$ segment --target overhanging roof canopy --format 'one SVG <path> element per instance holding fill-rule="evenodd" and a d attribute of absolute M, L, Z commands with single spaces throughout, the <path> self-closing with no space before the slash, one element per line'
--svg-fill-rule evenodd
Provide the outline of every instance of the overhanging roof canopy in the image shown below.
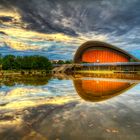
<path fill-rule="evenodd" d="M 132 59 L 137 62 L 140 61 L 139 59 L 138 61 L 138 59 L 127 52 L 117 47 L 107 43 L 99 41 L 88 41 L 86 42 L 79 47 L 75 54 L 74 58 L 74 62 L 76 63 L 80 63 L 81 62 L 81 58 L 84 52 L 89 49 L 96 47 L 97 48 L 98 47 L 102 47 L 116 51 L 117 51 L 122 54 L 123 54 L 129 58 L 130 59 Z"/>

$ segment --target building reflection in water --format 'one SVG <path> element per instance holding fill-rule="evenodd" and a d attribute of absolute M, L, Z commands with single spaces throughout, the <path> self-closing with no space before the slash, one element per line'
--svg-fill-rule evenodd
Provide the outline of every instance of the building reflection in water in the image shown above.
<path fill-rule="evenodd" d="M 73 80 L 73 84 L 75 88 L 76 91 L 80 97 L 86 101 L 97 102 L 99 102 L 105 100 L 110 99 L 127 91 L 132 88 L 137 84 L 140 83 L 140 75 L 138 74 L 132 74 L 118 73 L 108 74 L 100 73 L 102 74 L 97 73 L 93 73 L 89 74 L 87 73 L 83 73 L 85 74 L 66 75 L 62 74 L 55 75 L 55 78 L 57 78 L 61 80 L 66 79 L 71 79 Z"/>
<path fill-rule="evenodd" d="M 128 80 L 116 80 L 100 79 L 83 79 L 79 80 L 73 80 L 75 88 L 79 96 L 83 99 L 87 101 L 96 102 L 97 102 L 109 99 L 123 93 L 131 88 L 136 85 L 135 83 L 127 81 Z"/>

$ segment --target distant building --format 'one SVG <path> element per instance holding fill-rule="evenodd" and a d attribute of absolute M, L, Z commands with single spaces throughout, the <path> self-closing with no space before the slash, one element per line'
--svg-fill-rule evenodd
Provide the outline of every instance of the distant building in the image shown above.
<path fill-rule="evenodd" d="M 51 63 L 56 64 L 60 61 L 58 60 L 50 60 Z"/>

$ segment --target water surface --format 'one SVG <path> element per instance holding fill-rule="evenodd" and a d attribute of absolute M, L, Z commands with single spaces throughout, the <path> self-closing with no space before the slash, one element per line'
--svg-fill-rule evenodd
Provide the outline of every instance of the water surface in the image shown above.
<path fill-rule="evenodd" d="M 71 76 L 49 77 L 42 77 L 20 78 L 9 78 L 1 79 L 0 86 L 0 140 L 69 140 L 125 140 L 139 140 L 140 138 L 140 87 L 139 79 L 131 78 L 127 77 L 123 78 L 118 77 L 102 76 L 95 75 L 93 76 L 81 76 L 75 77 Z"/>

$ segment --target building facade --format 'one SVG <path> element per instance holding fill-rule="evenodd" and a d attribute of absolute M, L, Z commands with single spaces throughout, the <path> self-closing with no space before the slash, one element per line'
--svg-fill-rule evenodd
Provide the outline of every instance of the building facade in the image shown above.
<path fill-rule="evenodd" d="M 139 61 L 139 60 L 125 51 L 121 49 L 107 43 L 96 41 L 89 41 L 85 43 L 80 46 L 76 52 L 74 58 L 74 62 L 77 63 L 108 63 L 125 62 L 135 62 Z"/>
<path fill-rule="evenodd" d="M 89 71 L 103 71 L 120 72 L 132 72 L 130 73 L 136 72 L 140 72 L 140 60 L 139 60 L 130 54 L 123 50 L 107 43 L 96 41 L 88 41 L 80 46 L 76 52 L 74 58 L 74 63 L 76 64 L 80 64 L 81 67 L 79 68 L 75 68 L 76 71 Z"/>

